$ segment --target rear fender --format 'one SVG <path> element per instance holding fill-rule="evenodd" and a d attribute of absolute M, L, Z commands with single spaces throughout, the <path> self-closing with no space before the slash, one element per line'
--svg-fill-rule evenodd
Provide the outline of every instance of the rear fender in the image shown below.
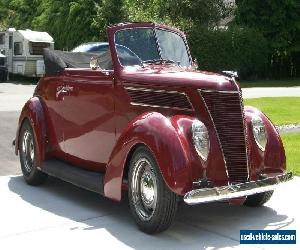
<path fill-rule="evenodd" d="M 124 171 L 128 157 L 134 148 L 138 145 L 145 145 L 151 151 L 157 162 L 164 180 L 170 190 L 179 195 L 183 195 L 186 191 L 191 189 L 192 182 L 191 177 L 192 173 L 191 166 L 191 151 L 184 135 L 180 132 L 179 119 L 184 117 L 189 121 L 185 123 L 185 127 L 192 123 L 193 118 L 184 116 L 177 116 L 168 118 L 157 112 L 153 112 L 140 115 L 128 125 L 119 138 L 112 152 L 106 171 L 104 182 L 104 192 L 105 196 L 118 201 L 121 199 L 121 193 Z"/>
<path fill-rule="evenodd" d="M 26 119 L 28 119 L 33 129 L 33 133 L 37 144 L 36 151 L 37 149 L 37 166 L 40 167 L 42 163 L 45 158 L 46 138 L 46 131 L 47 133 L 46 125 L 46 121 L 43 106 L 40 99 L 37 97 L 33 97 L 27 101 L 22 110 L 19 119 L 18 127 L 17 129 L 15 143 L 15 152 L 17 156 L 19 149 L 19 140 L 20 132 L 22 125 Z"/>

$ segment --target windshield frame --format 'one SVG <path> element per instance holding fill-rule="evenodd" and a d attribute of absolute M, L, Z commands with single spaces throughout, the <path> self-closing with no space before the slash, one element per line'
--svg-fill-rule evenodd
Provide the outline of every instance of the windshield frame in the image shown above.
<path fill-rule="evenodd" d="M 140 24 L 136 23 L 130 23 L 126 25 L 120 25 L 123 26 L 130 26 L 128 27 L 119 27 L 119 25 L 111 27 L 116 29 L 114 31 L 112 34 L 113 46 L 110 47 L 113 48 L 119 67 L 124 68 L 129 67 L 122 65 L 122 64 L 117 53 L 116 44 L 116 33 L 122 31 L 126 30 L 139 29 L 152 29 L 157 49 L 158 54 L 160 58 L 157 59 L 163 60 L 162 55 L 161 48 L 158 39 L 157 34 L 157 30 L 160 30 L 168 32 L 174 33 L 179 36 L 183 40 L 189 60 L 189 64 L 188 68 L 192 67 L 192 59 L 189 47 L 186 38 L 185 34 L 179 30 L 176 29 L 165 25 L 163 25 L 152 23 L 144 23 Z M 138 66 L 140 65 L 136 65 L 134 66 Z M 109 29 L 111 28 L 110 26 Z"/>

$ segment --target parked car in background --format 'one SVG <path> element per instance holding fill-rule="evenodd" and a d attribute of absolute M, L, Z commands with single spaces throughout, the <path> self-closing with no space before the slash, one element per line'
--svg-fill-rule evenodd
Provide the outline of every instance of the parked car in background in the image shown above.
<path fill-rule="evenodd" d="M 78 46 L 71 51 L 74 52 L 84 52 L 97 53 L 101 53 L 106 52 L 109 48 L 109 44 L 106 42 L 87 42 L 89 43 L 84 43 Z"/>
<path fill-rule="evenodd" d="M 224 75 L 195 70 L 185 36 L 182 32 L 174 28 L 153 23 L 127 23 L 108 27 L 108 44 L 98 43 L 103 51 L 90 51 L 91 44 L 83 45 L 72 52 L 44 50 L 46 74 L 39 82 L 32 97 L 25 105 L 21 113 L 15 143 L 15 151 L 20 157 L 21 168 L 26 182 L 31 185 L 43 184 L 49 174 L 76 185 L 98 193 L 118 202 L 122 197 L 122 190 L 127 190 L 131 212 L 139 228 L 146 233 L 156 233 L 167 229 L 171 224 L 175 216 L 179 199 L 190 205 L 216 201 L 225 201 L 243 204 L 249 206 L 261 206 L 270 199 L 274 190 L 278 185 L 291 179 L 293 174 L 287 172 L 284 148 L 277 130 L 270 120 L 260 111 L 253 107 L 244 106 L 240 86 L 230 74 Z"/>

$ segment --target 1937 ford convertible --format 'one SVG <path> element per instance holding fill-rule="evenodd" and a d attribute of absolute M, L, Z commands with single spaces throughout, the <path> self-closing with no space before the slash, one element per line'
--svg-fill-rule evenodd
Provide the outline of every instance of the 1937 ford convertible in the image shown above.
<path fill-rule="evenodd" d="M 191 205 L 215 201 L 228 201 L 253 206 L 260 206 L 269 200 L 274 190 L 278 185 L 291 179 L 293 174 L 286 172 L 286 162 L 284 148 L 277 130 L 268 118 L 260 111 L 252 107 L 244 107 L 239 86 L 232 74 L 224 75 L 198 71 L 193 66 L 192 60 L 184 34 L 176 29 L 152 23 L 127 23 L 111 26 L 107 29 L 109 45 L 106 51 L 98 54 L 44 50 L 46 74 L 39 82 L 32 97 L 25 105 L 21 113 L 16 137 L 15 150 L 19 155 L 24 178 L 29 185 L 37 185 L 43 183 L 49 174 L 117 201 L 121 200 L 122 190 L 128 190 L 129 203 L 134 218 L 140 229 L 147 233 L 156 233 L 167 229 L 173 221 L 179 199 Z"/>

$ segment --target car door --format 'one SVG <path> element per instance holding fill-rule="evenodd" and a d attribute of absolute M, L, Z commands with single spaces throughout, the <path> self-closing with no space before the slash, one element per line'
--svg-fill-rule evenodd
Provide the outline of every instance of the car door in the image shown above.
<path fill-rule="evenodd" d="M 62 75 L 58 76 L 50 77 L 45 77 L 41 79 L 35 90 L 35 94 L 41 97 L 45 106 L 48 123 L 48 139 L 52 147 L 52 151 L 55 157 L 62 159 L 64 159 L 65 152 L 63 135 L 65 123 L 64 114 L 64 97 L 68 94 L 65 88 L 64 83 L 63 76 Z"/>
<path fill-rule="evenodd" d="M 99 70 L 83 69 L 66 69 L 64 81 L 68 94 L 64 98 L 64 118 L 67 122 L 64 128 L 64 145 L 66 152 L 66 160 L 74 164 L 96 171 L 104 171 L 113 147 L 115 143 L 114 101 L 114 88 L 113 71 L 108 71 L 104 72 Z"/>

